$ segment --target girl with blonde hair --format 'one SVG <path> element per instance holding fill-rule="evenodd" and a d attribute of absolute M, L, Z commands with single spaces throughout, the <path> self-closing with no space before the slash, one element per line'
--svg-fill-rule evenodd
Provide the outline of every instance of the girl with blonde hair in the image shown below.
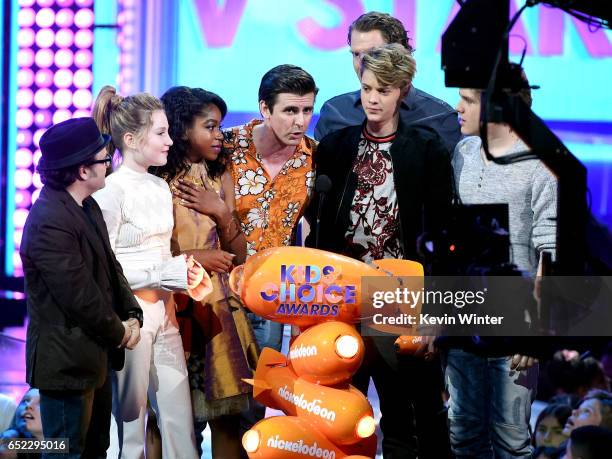
<path fill-rule="evenodd" d="M 113 416 L 109 457 L 144 458 L 145 420 L 148 398 L 156 415 L 161 435 L 163 458 L 197 458 L 185 359 L 171 291 L 186 291 L 193 298 L 201 300 L 213 290 L 210 279 L 200 264 L 184 255 L 171 256 L 170 245 L 173 227 L 172 198 L 167 182 L 147 172 L 149 167 L 165 165 L 172 141 L 168 133 L 168 122 L 161 101 L 145 92 L 124 98 L 117 94 L 113 87 L 105 86 L 96 99 L 93 115 L 102 133 L 109 133 L 113 139 L 108 148 L 111 155 L 117 147 L 122 157 L 122 165 L 106 179 L 106 187 L 93 194 L 103 213 L 108 230 L 111 246 L 143 311 L 144 320 L 140 342 L 133 351 L 128 351 L 124 368 L 113 376 Z"/>

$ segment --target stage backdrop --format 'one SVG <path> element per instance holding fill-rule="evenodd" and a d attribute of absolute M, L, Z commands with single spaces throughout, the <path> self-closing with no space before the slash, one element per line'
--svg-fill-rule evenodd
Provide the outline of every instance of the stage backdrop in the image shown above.
<path fill-rule="evenodd" d="M 172 79 L 177 83 L 203 87 L 219 92 L 226 100 L 231 110 L 237 112 L 257 111 L 257 90 L 261 76 L 274 65 L 289 63 L 301 66 L 313 75 L 320 89 L 317 107 L 334 95 L 356 89 L 358 85 L 347 44 L 347 28 L 356 17 L 369 10 L 389 12 L 403 21 L 416 48 L 417 74 L 414 85 L 452 104 L 457 100 L 457 89 L 444 87 L 440 58 L 440 36 L 460 7 L 455 0 L 377 0 L 294 0 L 290 1 L 270 0 L 182 0 L 175 3 L 178 26 L 172 45 L 176 50 Z M 526 45 L 527 51 L 525 66 L 532 83 L 543 87 L 534 97 L 534 111 L 547 120 L 612 121 L 610 78 L 612 71 L 612 32 L 602 30 L 591 32 L 588 26 L 556 9 L 537 7 L 526 11 L 512 31 L 511 52 L 517 58 Z M 525 2 L 512 0 L 512 13 Z"/>
<path fill-rule="evenodd" d="M 20 276 L 19 247 L 23 222 L 41 184 L 35 166 L 39 156 L 37 141 L 49 124 L 71 116 L 84 116 L 102 84 L 116 84 L 126 95 L 143 89 L 158 95 L 173 84 L 196 86 L 218 92 L 228 103 L 230 113 L 224 123 L 227 127 L 258 115 L 257 89 L 262 75 L 275 65 L 289 63 L 301 66 L 313 75 L 320 89 L 315 111 L 330 97 L 359 88 L 346 41 L 348 25 L 361 14 L 372 9 L 390 13 L 403 21 L 416 48 L 417 74 L 414 85 L 454 105 L 458 98 L 456 88 L 445 88 L 440 63 L 440 36 L 460 6 L 453 0 L 118 0 L 10 0 L 1 11 L 9 25 L 10 47 L 2 52 L 9 64 L 3 79 L 8 89 L 8 110 L 1 112 L 6 118 L 6 157 L 4 208 L 5 273 Z M 592 29 L 557 9 L 541 6 L 527 10 L 512 31 L 511 52 L 515 61 L 526 46 L 525 68 L 532 83 L 542 87 L 534 95 L 534 109 L 588 167 L 593 213 L 610 224 L 612 212 L 608 203 L 612 170 L 612 96 L 609 79 L 612 74 L 612 31 Z M 513 0 L 513 13 L 524 1 Z"/>

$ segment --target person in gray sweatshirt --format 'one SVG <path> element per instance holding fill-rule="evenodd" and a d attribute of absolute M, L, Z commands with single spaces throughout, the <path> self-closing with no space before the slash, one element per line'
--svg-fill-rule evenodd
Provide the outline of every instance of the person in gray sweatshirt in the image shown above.
<path fill-rule="evenodd" d="M 531 458 L 529 426 L 531 403 L 535 394 L 538 369 L 537 360 L 530 356 L 513 353 L 511 348 L 483 351 L 467 337 L 465 346 L 451 346 L 446 352 L 446 378 L 449 394 L 449 423 L 451 446 L 457 458 Z M 542 251 L 550 251 L 554 255 L 556 239 L 557 182 L 554 176 L 540 160 L 533 159 L 507 164 L 498 164 L 486 158 L 479 135 L 479 126 L 482 90 L 462 88 L 459 92 L 460 98 L 457 108 L 460 117 L 461 131 L 466 137 L 456 145 L 452 161 L 458 195 L 464 204 L 508 203 L 509 212 L 510 240 L 510 261 L 532 278 L 539 272 Z M 507 123 L 487 123 L 487 137 L 490 154 L 495 158 L 529 149 Z M 531 94 L 527 86 L 520 95 L 527 104 L 531 106 Z"/>

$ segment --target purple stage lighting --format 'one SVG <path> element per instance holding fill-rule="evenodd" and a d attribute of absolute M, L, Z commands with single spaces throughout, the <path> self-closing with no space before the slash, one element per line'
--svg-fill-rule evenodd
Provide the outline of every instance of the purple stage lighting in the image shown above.
<path fill-rule="evenodd" d="M 72 85 L 73 79 L 73 73 L 69 69 L 61 68 L 55 73 L 54 78 L 54 83 L 57 88 L 68 88 Z"/>
<path fill-rule="evenodd" d="M 17 92 L 17 106 L 21 108 L 28 108 L 32 105 L 34 98 L 33 92 L 29 89 L 19 89 Z"/>
<path fill-rule="evenodd" d="M 17 150 L 14 154 L 15 169 L 12 173 L 15 185 L 13 221 L 15 229 L 13 260 L 16 275 L 20 273 L 21 263 L 17 252 L 21 239 L 21 231 L 31 205 L 38 198 L 42 185 L 39 174 L 34 171 L 41 156 L 37 146 L 41 137 L 49 126 L 73 117 L 89 116 L 93 99 L 92 92 L 93 32 L 94 16 L 92 0 L 18 0 L 17 22 L 19 27 L 17 34 L 17 82 L 16 101 L 17 109 L 15 117 Z"/>
<path fill-rule="evenodd" d="M 23 108 L 17 110 L 16 115 L 16 124 L 18 128 L 24 129 L 28 128 L 32 125 L 33 121 L 33 115 L 31 110 Z"/>
<path fill-rule="evenodd" d="M 18 46 L 22 48 L 26 48 L 30 47 L 34 44 L 35 40 L 35 34 L 32 29 L 26 28 L 27 29 L 22 29 L 18 32 L 17 37 L 17 42 Z"/>

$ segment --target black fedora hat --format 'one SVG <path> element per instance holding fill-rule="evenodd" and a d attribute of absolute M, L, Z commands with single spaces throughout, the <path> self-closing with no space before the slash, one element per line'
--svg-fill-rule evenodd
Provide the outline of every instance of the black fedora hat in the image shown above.
<path fill-rule="evenodd" d="M 81 164 L 107 145 L 111 139 L 109 135 L 101 134 L 93 118 L 86 117 L 71 119 L 61 122 L 50 127 L 42 136 L 39 143 L 42 156 L 39 161 L 38 170 L 54 170 Z"/>

